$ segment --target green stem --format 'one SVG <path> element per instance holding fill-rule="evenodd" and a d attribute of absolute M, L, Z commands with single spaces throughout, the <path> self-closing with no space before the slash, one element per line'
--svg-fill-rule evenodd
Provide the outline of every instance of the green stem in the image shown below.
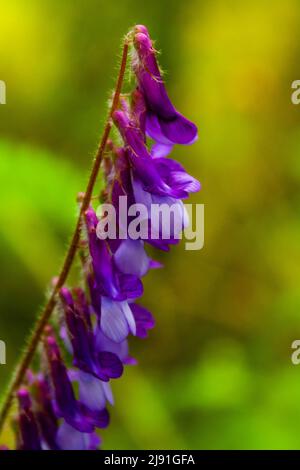
<path fill-rule="evenodd" d="M 2 404 L 0 416 L 0 431 L 2 429 L 12 404 L 15 392 L 23 382 L 24 376 L 32 360 L 44 329 L 53 311 L 57 301 L 56 298 L 59 291 L 64 284 L 70 271 L 80 240 L 82 217 L 89 206 L 91 199 L 93 190 L 99 170 L 103 155 L 112 126 L 112 115 L 118 106 L 126 69 L 127 60 L 129 45 L 129 36 L 127 36 L 124 43 L 121 64 L 112 104 L 100 143 L 96 154 L 85 194 L 83 198 L 76 226 L 60 274 L 51 294 L 49 299 L 39 317 L 28 341 L 28 345 L 25 350 L 17 367 Z"/>

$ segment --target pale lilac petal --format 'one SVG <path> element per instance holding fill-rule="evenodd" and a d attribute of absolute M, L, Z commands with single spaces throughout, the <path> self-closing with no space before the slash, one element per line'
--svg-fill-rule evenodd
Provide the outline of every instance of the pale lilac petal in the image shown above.
<path fill-rule="evenodd" d="M 140 277 L 144 276 L 147 272 L 149 268 L 149 264 L 150 260 L 145 251 L 143 241 L 139 240 L 135 240 L 127 239 L 122 242 L 117 250 L 114 255 L 114 259 L 117 266 L 119 270 L 126 274 L 132 274 Z"/>
<path fill-rule="evenodd" d="M 103 389 L 103 382 L 95 377 L 89 374 L 80 371 L 79 378 L 79 400 L 91 410 L 101 410 L 105 408 L 106 404 L 106 396 Z"/>
<path fill-rule="evenodd" d="M 75 429 L 64 421 L 63 421 L 58 430 L 57 435 L 57 444 L 61 450 L 88 450 L 95 449 L 99 446 L 101 441 L 95 433 L 88 434 L 80 432 Z"/>

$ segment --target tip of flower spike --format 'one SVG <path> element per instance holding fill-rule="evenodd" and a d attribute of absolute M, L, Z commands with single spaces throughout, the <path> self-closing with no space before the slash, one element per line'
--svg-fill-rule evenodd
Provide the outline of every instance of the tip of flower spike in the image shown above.
<path fill-rule="evenodd" d="M 149 36 L 149 33 L 147 27 L 143 25 L 136 25 L 134 28 L 134 32 L 135 34 L 140 33 L 142 33 L 148 36 Z"/>
<path fill-rule="evenodd" d="M 149 53 L 150 52 L 155 52 L 153 48 L 152 42 L 149 36 L 141 32 L 140 32 L 135 35 L 134 40 L 134 44 L 137 51 L 143 56 Z"/>

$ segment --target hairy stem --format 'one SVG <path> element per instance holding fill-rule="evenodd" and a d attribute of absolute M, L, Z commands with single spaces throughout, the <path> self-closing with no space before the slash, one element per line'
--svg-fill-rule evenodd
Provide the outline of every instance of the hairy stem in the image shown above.
<path fill-rule="evenodd" d="M 117 82 L 111 107 L 101 140 L 95 157 L 86 191 L 84 195 L 75 229 L 61 271 L 47 303 L 42 311 L 32 332 L 25 350 L 6 393 L 1 409 L 0 418 L 0 431 L 1 431 L 12 404 L 15 392 L 23 382 L 24 376 L 31 362 L 45 327 L 53 311 L 56 304 L 56 298 L 59 291 L 64 284 L 68 276 L 79 244 L 81 231 L 82 217 L 89 206 L 98 173 L 107 142 L 112 126 L 112 114 L 117 109 L 124 79 L 126 68 L 129 45 L 128 40 L 129 36 L 127 36 L 124 43 L 121 63 Z"/>

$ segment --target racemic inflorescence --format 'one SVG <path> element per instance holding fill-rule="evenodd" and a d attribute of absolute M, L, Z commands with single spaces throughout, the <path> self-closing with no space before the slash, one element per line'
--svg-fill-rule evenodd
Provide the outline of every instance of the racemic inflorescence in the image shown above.
<path fill-rule="evenodd" d="M 146 27 L 137 25 L 125 38 L 131 49 L 131 65 L 135 78 L 133 93 L 115 97 L 114 104 L 109 119 L 119 131 L 119 139 L 116 143 L 106 138 L 102 167 L 105 180 L 105 189 L 101 191 L 100 203 L 111 204 L 118 214 L 120 196 L 126 196 L 130 204 L 142 204 L 148 208 L 153 204 L 164 204 L 175 207 L 180 223 L 171 227 L 167 240 L 163 235 L 161 224 L 149 216 L 139 221 L 146 229 L 140 237 L 130 238 L 125 227 L 118 224 L 115 237 L 100 237 L 96 227 L 104 215 L 100 208 L 96 214 L 90 199 L 85 209 L 80 211 L 80 258 L 82 275 L 79 285 L 73 288 L 61 286 L 56 279 L 55 303 L 55 314 L 40 331 L 40 346 L 37 357 L 40 370 L 26 369 L 15 392 L 18 402 L 16 447 L 21 450 L 30 449 L 98 449 L 101 442 L 96 430 L 107 427 L 109 420 L 107 403 L 113 404 L 113 396 L 109 382 L 122 376 L 124 366 L 136 363 L 128 351 L 128 336 L 133 335 L 143 339 L 154 325 L 153 315 L 136 301 L 143 295 L 143 285 L 141 279 L 149 269 L 160 267 L 145 251 L 145 243 L 166 251 L 179 240 L 178 234 L 186 225 L 187 219 L 182 200 L 200 189 L 199 182 L 185 172 L 181 164 L 167 157 L 175 144 L 190 145 L 197 139 L 197 127 L 177 111 L 168 97 L 157 62 L 156 53 Z"/>

